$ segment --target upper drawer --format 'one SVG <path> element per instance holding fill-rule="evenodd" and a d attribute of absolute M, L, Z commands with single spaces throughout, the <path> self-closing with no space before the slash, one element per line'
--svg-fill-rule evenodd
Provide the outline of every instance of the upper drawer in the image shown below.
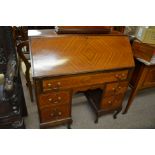
<path fill-rule="evenodd" d="M 122 81 L 124 82 L 120 82 L 110 83 L 106 85 L 104 96 L 105 97 L 111 96 L 117 94 L 125 93 L 128 87 L 128 81 Z"/>
<path fill-rule="evenodd" d="M 56 78 L 45 80 L 43 80 L 43 89 L 44 93 L 46 91 L 52 90 L 53 91 L 67 89 L 77 87 L 85 86 L 90 85 L 101 84 L 107 82 L 113 82 L 127 79 L 128 75 L 128 70 L 125 70 L 121 71 L 117 71 L 102 73 L 91 73 L 82 75 L 74 76 L 69 76 L 60 78 Z"/>
<path fill-rule="evenodd" d="M 59 92 L 51 93 L 44 94 L 40 94 L 39 97 L 39 106 L 43 107 L 46 106 L 51 106 L 49 105 L 53 106 L 51 105 L 55 106 L 65 104 L 69 104 L 70 102 L 70 95 L 68 91 L 63 91 Z"/>

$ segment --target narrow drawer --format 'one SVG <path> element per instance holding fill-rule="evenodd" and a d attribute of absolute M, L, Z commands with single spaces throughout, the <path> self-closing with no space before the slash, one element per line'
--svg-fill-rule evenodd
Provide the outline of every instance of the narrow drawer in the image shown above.
<path fill-rule="evenodd" d="M 121 94 L 125 93 L 128 87 L 128 81 L 123 81 L 125 82 L 119 82 L 111 83 L 107 84 L 105 90 L 104 97 L 107 97 L 112 96 L 117 94 Z"/>
<path fill-rule="evenodd" d="M 54 106 L 58 105 L 69 104 L 70 102 L 70 95 L 68 91 L 60 91 L 62 92 L 49 93 L 45 94 L 41 94 L 39 97 L 39 106 L 41 107 L 53 105 Z"/>
<path fill-rule="evenodd" d="M 51 106 L 44 108 L 42 108 L 39 110 L 40 114 L 40 121 L 41 123 L 53 121 L 64 119 L 68 117 L 70 117 L 71 113 L 70 115 L 70 106 L 68 105 L 65 105 L 61 106 L 57 106 L 55 107 Z"/>
<path fill-rule="evenodd" d="M 120 94 L 118 95 L 117 95 L 109 97 L 103 98 L 101 102 L 100 107 L 101 109 L 110 110 L 116 109 L 122 106 L 122 102 L 124 97 L 124 94 Z"/>
<path fill-rule="evenodd" d="M 66 89 L 77 87 L 86 86 L 96 84 L 101 84 L 107 82 L 111 82 L 123 80 L 127 79 L 128 75 L 128 70 L 124 70 L 122 71 L 115 71 L 111 72 L 101 73 L 93 74 L 95 73 L 89 74 L 87 74 L 75 76 L 69 76 L 61 78 L 56 78 L 45 80 L 43 80 L 43 92 L 49 91 L 50 90 L 54 91 Z"/>

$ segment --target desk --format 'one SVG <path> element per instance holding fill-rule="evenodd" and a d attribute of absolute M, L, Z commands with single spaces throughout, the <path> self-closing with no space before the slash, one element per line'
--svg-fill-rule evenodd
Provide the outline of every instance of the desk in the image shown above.
<path fill-rule="evenodd" d="M 135 69 L 132 76 L 130 83 L 130 86 L 132 90 L 126 107 L 123 113 L 123 114 L 127 113 L 135 97 L 139 90 L 146 89 L 146 88 L 155 87 L 155 64 L 149 65 L 146 64 L 139 59 L 140 60 L 136 59 L 135 60 Z"/>
<path fill-rule="evenodd" d="M 129 79 L 131 75 L 131 71 L 134 66 L 134 61 L 128 37 L 123 35 L 88 35 L 76 34 L 57 34 L 51 30 L 42 30 L 38 31 L 29 31 L 30 41 L 30 46 L 32 66 L 32 75 L 34 80 L 36 96 L 40 120 L 40 128 L 46 128 L 57 125 L 63 124 L 67 124 L 69 129 L 72 122 L 71 112 L 72 96 L 78 92 L 85 92 L 86 95 L 96 115 L 96 122 L 98 121 L 98 117 L 106 113 L 114 112 L 114 118 L 122 110 L 122 101 L 127 88 Z"/>

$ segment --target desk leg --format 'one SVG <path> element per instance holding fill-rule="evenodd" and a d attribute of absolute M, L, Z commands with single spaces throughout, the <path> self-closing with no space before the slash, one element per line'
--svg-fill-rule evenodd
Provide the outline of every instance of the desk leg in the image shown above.
<path fill-rule="evenodd" d="M 135 86 L 132 90 L 132 92 L 131 93 L 126 107 L 122 114 L 126 114 L 128 111 L 128 110 L 130 107 L 134 98 L 136 95 L 138 91 L 138 86 Z"/>
<path fill-rule="evenodd" d="M 118 114 L 121 112 L 122 108 L 121 108 L 115 112 L 113 116 L 114 119 L 116 119 Z"/>
<path fill-rule="evenodd" d="M 71 126 L 72 122 L 72 118 L 67 124 L 67 129 L 72 129 Z"/>
<path fill-rule="evenodd" d="M 139 67 L 137 78 L 134 85 L 132 89 L 132 92 L 131 93 L 126 107 L 122 114 L 126 114 L 128 111 L 128 110 L 130 107 L 132 103 L 134 98 L 136 95 L 138 91 L 141 87 L 144 81 L 147 74 L 148 69 L 143 65 L 141 65 L 140 69 Z"/>
<path fill-rule="evenodd" d="M 97 124 L 98 122 L 99 117 L 96 113 L 96 118 L 94 122 L 95 123 Z"/>
<path fill-rule="evenodd" d="M 67 124 L 67 129 L 71 129 L 71 124 L 69 124 L 71 123 Z"/>

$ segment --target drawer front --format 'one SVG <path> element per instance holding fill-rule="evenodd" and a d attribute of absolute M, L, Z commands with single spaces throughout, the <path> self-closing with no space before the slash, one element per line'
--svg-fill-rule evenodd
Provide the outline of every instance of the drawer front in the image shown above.
<path fill-rule="evenodd" d="M 70 115 L 70 106 L 68 105 L 65 105 L 61 106 L 57 106 L 55 107 L 51 106 L 44 108 L 42 108 L 38 111 L 40 111 L 40 122 L 42 123 L 46 122 L 55 121 L 63 119 L 70 117 L 71 113 Z"/>
<path fill-rule="evenodd" d="M 128 81 L 123 81 L 125 82 L 119 82 L 107 84 L 105 90 L 104 97 L 107 97 L 112 96 L 117 94 L 121 94 L 125 93 L 128 87 Z"/>
<path fill-rule="evenodd" d="M 150 87 L 155 86 L 155 65 L 153 66 L 151 66 L 148 70 L 148 72 L 144 81 L 143 86 L 146 87 Z"/>
<path fill-rule="evenodd" d="M 40 107 L 49 106 L 51 105 L 52 106 L 67 104 L 71 103 L 70 102 L 70 93 L 67 91 L 63 91 L 59 92 L 51 93 L 43 94 L 39 95 L 39 105 Z"/>
<path fill-rule="evenodd" d="M 101 84 L 107 82 L 111 82 L 116 81 L 123 80 L 127 79 L 128 75 L 128 70 L 125 70 L 121 71 L 117 71 L 105 73 L 89 74 L 81 75 L 77 76 L 73 76 L 61 78 L 45 80 L 43 80 L 43 91 L 45 92 L 50 90 L 54 91 L 66 89 L 77 87 L 85 86 L 90 85 Z"/>
<path fill-rule="evenodd" d="M 121 94 L 117 95 L 109 97 L 103 98 L 103 100 L 101 102 L 101 109 L 109 110 L 113 110 L 118 108 L 122 106 L 122 102 L 124 97 L 124 94 Z"/>

